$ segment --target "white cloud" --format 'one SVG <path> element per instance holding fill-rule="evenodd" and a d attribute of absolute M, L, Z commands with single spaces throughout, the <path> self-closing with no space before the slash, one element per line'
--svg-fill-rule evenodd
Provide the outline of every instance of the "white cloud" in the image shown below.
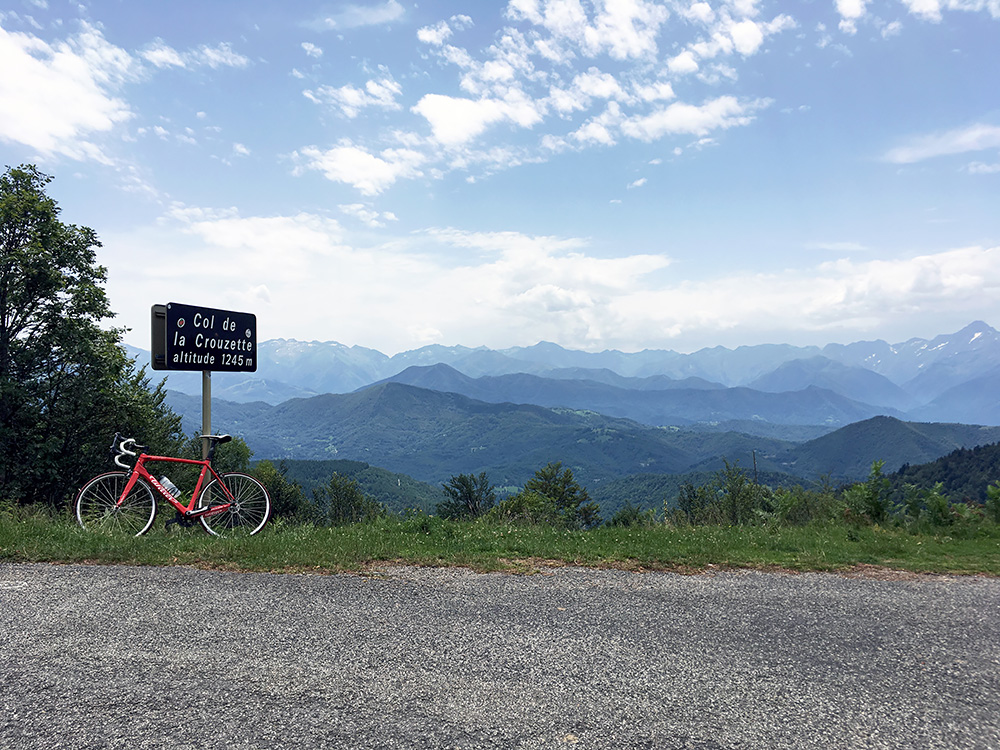
<path fill-rule="evenodd" d="M 441 46 L 453 33 L 447 22 L 442 21 L 433 26 L 421 27 L 417 32 L 417 37 L 419 41 L 436 46 Z"/>
<path fill-rule="evenodd" d="M 191 58 L 198 64 L 208 66 L 214 69 L 222 67 L 232 67 L 241 68 L 250 65 L 250 59 L 232 50 L 229 44 L 223 43 L 214 47 L 202 46 L 190 53 Z"/>
<path fill-rule="evenodd" d="M 628 185 L 627 188 L 630 189 L 638 188 L 643 186 L 648 182 L 647 178 L 639 178 Z"/>
<path fill-rule="evenodd" d="M 972 174 L 996 174 L 1000 173 L 1000 163 L 988 164 L 980 162 L 973 162 L 968 165 L 967 170 Z"/>
<path fill-rule="evenodd" d="M 1000 19 L 1000 3 L 996 0 L 902 0 L 903 4 L 909 9 L 910 13 L 929 21 L 936 23 L 942 21 L 942 10 L 952 11 L 979 12 L 986 11 L 992 18 Z"/>
<path fill-rule="evenodd" d="M 734 24 L 729 28 L 729 32 L 734 44 L 736 51 L 742 55 L 747 56 L 754 54 L 764 42 L 764 33 L 755 21 L 749 20 L 745 20 Z"/>
<path fill-rule="evenodd" d="M 652 102 L 673 99 L 675 95 L 673 88 L 670 83 L 664 82 L 652 82 L 654 83 L 640 84 L 636 89 L 636 94 L 643 102 Z"/>
<path fill-rule="evenodd" d="M 668 135 L 685 134 L 704 136 L 714 130 L 749 124 L 754 118 L 754 113 L 770 104 L 770 100 L 758 100 L 747 102 L 742 102 L 731 96 L 723 96 L 706 102 L 699 106 L 678 102 L 653 112 L 649 115 L 633 117 L 623 122 L 622 129 L 626 135 L 645 141 L 652 141 Z"/>
<path fill-rule="evenodd" d="M 899 164 L 910 164 L 937 157 L 959 154 L 995 148 L 1000 148 L 1000 127 L 981 123 L 940 133 L 930 134 L 913 139 L 909 144 L 891 149 L 884 157 L 886 161 Z"/>
<path fill-rule="evenodd" d="M 706 25 L 709 24 L 715 20 L 715 13 L 710 5 L 706 2 L 696 2 L 686 7 L 683 6 L 677 10 L 682 16 L 690 20 L 694 20 Z"/>
<path fill-rule="evenodd" d="M 819 250 L 842 253 L 845 252 L 855 252 L 867 250 L 865 246 L 859 243 L 853 242 L 815 242 L 807 244 L 805 247 L 810 250 Z"/>
<path fill-rule="evenodd" d="M 350 185 L 365 195 L 376 195 L 384 191 L 400 178 L 413 178 L 421 175 L 420 168 L 426 161 L 426 156 L 410 149 L 386 149 L 375 155 L 349 142 L 324 151 L 312 146 L 295 153 L 293 157 L 298 161 L 305 161 L 297 170 L 298 174 L 304 169 L 320 170 L 329 180 Z"/>
<path fill-rule="evenodd" d="M 397 110 L 401 108 L 395 98 L 402 94 L 402 88 L 384 69 L 381 79 L 371 79 L 365 83 L 364 90 L 350 84 L 337 88 L 329 86 L 322 86 L 315 91 L 307 90 L 303 92 L 305 96 L 316 103 L 332 105 L 337 108 L 348 118 L 355 118 L 365 107 L 376 107 L 389 110 Z"/>
<path fill-rule="evenodd" d="M 405 8 L 396 0 L 388 0 L 383 3 L 372 5 L 346 5 L 336 13 L 321 17 L 313 25 L 316 29 L 347 29 L 391 23 L 402 18 L 405 14 Z"/>
<path fill-rule="evenodd" d="M 157 40 L 151 44 L 141 53 L 143 58 L 158 68 L 177 67 L 185 67 L 186 63 L 183 57 L 178 51 L 167 45 L 161 40 Z"/>
<path fill-rule="evenodd" d="M 300 45 L 307 55 L 316 59 L 321 58 L 324 50 L 316 45 L 309 42 L 304 42 Z"/>
<path fill-rule="evenodd" d="M 142 58 L 158 68 L 178 67 L 188 69 L 205 66 L 215 69 L 226 67 L 244 68 L 250 65 L 250 60 L 242 54 L 235 52 L 229 44 L 222 43 L 213 47 L 206 45 L 183 52 L 178 51 L 158 39 L 146 47 L 141 53 Z"/>
<path fill-rule="evenodd" d="M 672 73 L 679 75 L 696 72 L 700 67 L 695 56 L 691 50 L 686 50 L 667 60 L 668 70 Z"/>
<path fill-rule="evenodd" d="M 578 142 L 610 146 L 616 143 L 615 133 L 619 130 L 622 120 L 622 114 L 619 105 L 615 102 L 610 102 L 601 115 L 591 118 L 575 131 L 570 136 Z"/>
<path fill-rule="evenodd" d="M 339 210 L 346 215 L 356 218 L 364 224 L 370 227 L 376 228 L 385 226 L 387 221 L 398 221 L 397 217 L 392 212 L 380 212 L 365 204 L 357 203 L 352 204 L 342 204 L 338 206 Z"/>
<path fill-rule="evenodd" d="M 941 315 L 958 320 L 984 316 L 983 303 L 1000 295 L 1000 247 L 960 249 L 890 261 L 878 260 L 857 263 L 843 259 L 814 267 L 769 274 L 736 273 L 698 281 L 672 283 L 656 289 L 648 289 L 618 298 L 606 314 L 616 322 L 617 330 L 607 332 L 619 342 L 633 342 L 633 346 L 650 346 L 648 330 L 663 331 L 665 340 L 671 337 L 698 341 L 706 332 L 717 338 L 720 331 L 733 330 L 735 339 L 748 342 L 762 332 L 781 331 L 784 336 L 798 332 L 877 330 L 902 319 L 924 318 L 931 329 L 939 328 Z"/>
<path fill-rule="evenodd" d="M 893 21 L 883 26 L 880 31 L 881 35 L 884 39 L 888 39 L 892 37 L 897 36 L 902 32 L 902 24 L 898 21 Z"/>
<path fill-rule="evenodd" d="M 666 7 L 648 0 L 603 0 L 591 17 L 578 0 L 512 0 L 508 4 L 507 15 L 515 20 L 525 20 L 543 28 L 551 34 L 555 47 L 571 44 L 587 57 L 593 57 L 605 53 L 617 60 L 655 58 L 658 50 L 656 41 L 660 28 L 670 15 Z"/>
<path fill-rule="evenodd" d="M 848 34 L 855 34 L 857 29 L 856 23 L 865 16 L 867 0 L 836 0 L 836 8 L 841 17 L 839 26 L 842 31 Z"/>
<path fill-rule="evenodd" d="M 543 120 L 539 104 L 526 97 L 522 92 L 513 89 L 505 99 L 484 98 L 476 100 L 437 94 L 427 94 L 412 108 L 413 112 L 425 118 L 430 125 L 434 139 L 445 146 L 460 146 L 474 139 L 492 125 L 502 122 L 508 122 L 524 128 L 529 128 Z"/>
<path fill-rule="evenodd" d="M 624 92 L 616 79 L 611 75 L 600 71 L 592 66 L 587 72 L 576 76 L 573 82 L 574 87 L 588 97 L 604 99 L 624 99 Z"/>
<path fill-rule="evenodd" d="M 134 59 L 125 51 L 107 42 L 99 30 L 83 23 L 81 32 L 65 41 L 51 45 L 32 35 L 9 32 L 0 27 L 0 70 L 17 73 L 0 75 L 0 140 L 22 144 L 45 156 L 59 155 L 78 160 L 90 159 L 109 163 L 109 158 L 93 139 L 110 131 L 133 116 L 129 106 L 117 94 L 125 83 L 135 77 Z"/>

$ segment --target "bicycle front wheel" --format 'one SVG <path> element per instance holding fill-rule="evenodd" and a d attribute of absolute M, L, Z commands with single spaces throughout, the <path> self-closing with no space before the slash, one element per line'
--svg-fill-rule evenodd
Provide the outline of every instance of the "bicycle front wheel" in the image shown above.
<path fill-rule="evenodd" d="M 220 478 L 226 487 L 221 487 L 218 480 L 213 479 L 206 487 L 199 499 L 199 506 L 224 504 L 231 501 L 230 507 L 220 513 L 199 517 L 200 522 L 208 533 L 218 536 L 247 536 L 257 534 L 263 527 L 270 516 L 270 499 L 264 486 L 256 479 L 248 475 L 240 473 L 226 473 Z"/>
<path fill-rule="evenodd" d="M 126 497 L 121 498 L 131 474 L 126 472 L 110 472 L 95 477 L 85 484 L 78 494 L 75 503 L 75 510 L 78 523 L 85 529 L 102 531 L 110 534 L 138 536 L 144 534 L 154 523 L 156 512 L 156 502 L 151 488 L 142 480 L 138 478 Z"/>

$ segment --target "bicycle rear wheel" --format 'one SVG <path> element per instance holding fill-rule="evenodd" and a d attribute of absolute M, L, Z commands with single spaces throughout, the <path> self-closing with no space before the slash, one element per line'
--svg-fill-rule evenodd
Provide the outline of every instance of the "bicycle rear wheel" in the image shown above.
<path fill-rule="evenodd" d="M 112 534 L 138 536 L 146 532 L 154 523 L 156 512 L 156 502 L 151 488 L 139 478 L 119 505 L 118 501 L 129 480 L 130 472 L 110 472 L 95 477 L 85 484 L 78 494 L 75 503 L 75 511 L 78 522 L 84 529 L 101 531 Z"/>
<path fill-rule="evenodd" d="M 234 498 L 229 509 L 216 514 L 199 517 L 200 522 L 208 533 L 218 536 L 247 536 L 257 534 L 263 527 L 270 516 L 270 499 L 264 486 L 256 479 L 248 475 L 240 473 L 229 473 L 222 475 L 221 479 L 228 491 L 219 486 L 219 481 L 214 479 L 206 487 L 199 499 L 199 507 L 205 507 L 206 498 L 210 498 L 209 505 L 217 505 L 229 502 L 229 494 Z"/>

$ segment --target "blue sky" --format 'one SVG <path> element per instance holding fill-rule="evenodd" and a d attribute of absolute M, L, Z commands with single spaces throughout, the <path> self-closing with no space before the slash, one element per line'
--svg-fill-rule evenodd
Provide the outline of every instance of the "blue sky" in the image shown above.
<path fill-rule="evenodd" d="M 638 0 L 314 3 L 7 0 L 0 7 L 0 151 L 3 164 L 33 163 L 56 178 L 50 189 L 68 221 L 93 227 L 104 242 L 98 258 L 109 269 L 108 293 L 132 344 L 148 347 L 150 304 L 176 302 L 256 313 L 259 339 L 337 340 L 393 353 L 430 344 L 502 347 L 548 341 L 580 349 L 698 348 L 763 343 L 821 344 L 875 338 L 897 341 L 951 332 L 976 319 L 1000 326 L 1000 0 L 857 0 L 682 2 Z"/>

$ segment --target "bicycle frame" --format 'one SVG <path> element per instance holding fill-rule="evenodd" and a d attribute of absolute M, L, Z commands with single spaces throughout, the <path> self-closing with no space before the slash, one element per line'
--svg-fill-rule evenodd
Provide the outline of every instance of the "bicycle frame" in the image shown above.
<path fill-rule="evenodd" d="M 118 506 L 127 497 L 140 477 L 148 482 L 159 494 L 165 500 L 187 519 L 214 515 L 228 510 L 235 499 L 219 475 L 211 466 L 209 461 L 149 455 L 143 453 L 138 456 L 134 467 L 121 496 L 118 500 Z M 145 467 L 146 462 L 158 462 L 197 465 L 202 467 L 195 487 L 190 499 L 186 505 L 175 498 Z M 204 481 L 209 474 L 216 480 L 226 498 L 225 502 L 210 507 L 196 508 Z"/>

